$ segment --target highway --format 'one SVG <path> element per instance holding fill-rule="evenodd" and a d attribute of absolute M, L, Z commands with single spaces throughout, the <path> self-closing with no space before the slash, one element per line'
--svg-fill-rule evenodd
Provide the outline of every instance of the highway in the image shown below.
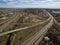
<path fill-rule="evenodd" d="M 23 31 L 27 29 L 34 28 L 34 27 L 46 23 L 47 21 L 51 21 L 46 25 L 40 31 L 34 34 L 35 34 L 23 42 L 21 43 L 21 45 L 38 45 L 39 42 L 41 42 L 42 39 L 44 36 L 46 34 L 49 28 L 51 28 L 52 26 L 55 23 L 59 25 L 58 23 L 55 19 L 50 13 L 45 10 L 43 10 L 46 14 L 49 15 L 49 18 L 48 19 L 42 22 L 40 22 L 38 24 L 32 25 L 32 26 L 24 27 L 24 28 L 15 29 L 15 30 L 4 31 L 4 32 L 0 33 L 0 36 L 3 36 L 11 33 L 14 33 L 14 32 Z M 4 30 L 6 29 L 6 26 L 8 28 L 7 26 L 11 25 L 12 28 L 12 24 L 14 24 L 14 26 L 20 17 L 19 15 L 18 16 L 16 15 L 17 16 L 12 19 L 11 21 L 7 21 L 7 23 L 6 23 L 1 26 L 0 29 L 3 31 Z M 16 34 L 14 35 L 13 40 L 12 40 L 11 45 L 13 45 L 14 41 L 15 40 Z M 11 22 L 14 22 L 14 23 Z M 19 18 L 18 17 L 19 17 Z M 17 19 L 17 20 L 16 20 Z M 16 21 L 16 22 L 15 22 Z M 12 24 L 11 24 L 12 23 Z M 4 27 L 3 27 L 4 26 Z M 10 28 L 10 27 L 9 27 Z"/>
<path fill-rule="evenodd" d="M 14 18 L 16 15 L 11 16 L 8 20 L 7 18 L 7 20 L 0 23 L 0 25 L 2 25 L 7 22 Z"/>
<path fill-rule="evenodd" d="M 21 44 L 22 45 L 38 45 L 38 44 L 42 39 L 48 30 L 53 24 L 54 22 L 57 23 L 57 22 L 51 14 L 45 10 L 44 11 L 52 18 L 49 24 L 48 24 L 44 27 L 38 32 L 34 35 Z M 39 39 L 40 39 L 40 40 L 39 41 Z M 38 40 L 38 41 L 37 42 L 37 40 Z"/>
<path fill-rule="evenodd" d="M 13 30 L 8 31 L 6 32 L 0 33 L 0 37 L 1 36 L 11 33 L 20 31 L 25 30 L 32 27 L 36 27 L 35 26 L 43 24 L 51 19 L 51 17 L 48 18 L 48 19 L 42 22 L 40 22 L 37 24 L 30 26 L 26 27 Z"/>
<path fill-rule="evenodd" d="M 49 24 L 48 24 L 45 26 L 38 32 L 31 37 L 20 45 L 34 45 L 34 41 L 35 43 L 37 39 L 38 40 L 40 38 L 43 33 L 45 33 L 45 31 L 46 31 L 51 27 L 53 23 L 53 19 L 52 19 Z"/>
<path fill-rule="evenodd" d="M 0 26 L 0 33 L 4 32 L 14 27 L 14 26 L 20 18 L 20 15 L 14 15 L 11 19 L 7 20 L 4 24 Z M 16 18 L 17 18 L 17 19 L 16 20 Z"/>
<path fill-rule="evenodd" d="M 45 12 L 54 19 L 54 23 L 58 24 L 59 25 L 60 25 L 55 19 L 48 11 L 44 10 L 44 12 Z"/>

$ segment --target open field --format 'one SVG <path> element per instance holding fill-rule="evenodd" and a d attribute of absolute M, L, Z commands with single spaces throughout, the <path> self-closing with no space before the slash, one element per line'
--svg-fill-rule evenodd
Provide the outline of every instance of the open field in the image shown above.
<path fill-rule="evenodd" d="M 32 36 L 37 32 L 49 22 L 49 21 L 45 23 L 40 26 L 40 25 L 33 28 L 22 31 L 14 33 L 17 35 L 17 36 L 15 40 L 15 41 L 14 45 L 18 45 L 25 41 L 26 40 L 30 37 Z M 16 42 L 17 40 L 17 44 Z M 19 37 L 19 35 L 20 35 L 20 36 Z"/>
<path fill-rule="evenodd" d="M 18 45 L 18 44 L 20 44 L 25 41 L 25 40 L 28 39 L 30 36 L 33 36 L 37 32 L 43 27 L 50 21 L 47 22 L 43 24 L 41 26 L 39 25 L 39 26 L 36 26 L 36 28 L 34 27 L 34 28 L 28 29 L 23 31 L 20 31 L 20 32 L 16 32 L 12 34 L 12 36 L 11 36 L 11 41 L 14 37 L 13 37 L 13 34 L 16 34 L 17 36 L 16 36 L 15 43 L 16 41 L 18 42 L 16 44 L 13 44 L 16 45 L 16 44 Z M 9 35 L 7 35 L 0 37 L 0 39 L 3 39 L 3 40 L 1 40 L 1 43 L 0 44 L 3 45 L 2 42 L 5 44 L 6 44 L 6 42 L 9 36 Z M 7 37 L 7 38 L 6 37 Z M 4 41 L 4 42 L 3 41 Z"/>

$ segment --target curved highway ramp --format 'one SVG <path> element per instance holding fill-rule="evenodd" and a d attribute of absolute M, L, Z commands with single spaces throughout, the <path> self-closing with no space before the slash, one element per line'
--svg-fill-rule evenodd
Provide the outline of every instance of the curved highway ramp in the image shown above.
<path fill-rule="evenodd" d="M 57 23 L 57 21 L 54 18 L 50 13 L 48 13 L 45 9 L 44 11 L 46 14 L 49 15 L 49 18 L 44 21 L 40 23 L 31 26 L 25 27 L 24 28 L 16 29 L 14 30 L 5 31 L 0 33 L 0 38 L 2 38 L 3 37 L 4 39 L 6 38 L 7 41 L 5 42 L 5 44 L 2 44 L 2 45 L 38 45 L 40 41 L 40 43 L 45 34 L 45 36 L 49 28 L 50 29 L 54 23 Z M 0 30 L 2 30 L 3 31 L 4 29 L 6 29 L 7 26 L 11 25 L 9 28 L 7 28 L 7 30 L 11 28 L 12 24 L 15 25 L 19 18 L 21 17 L 18 15 L 18 16 L 16 16 L 15 18 L 5 24 L 4 24 L 0 27 Z M 16 22 L 12 23 L 14 21 L 16 20 Z M 4 38 L 5 35 L 7 36 Z M 3 26 L 5 26 L 4 28 Z M 17 20 L 16 20 L 17 17 Z M 25 31 L 26 31 L 26 34 Z M 6 25 L 7 24 L 7 26 Z M 7 37 L 9 37 L 7 38 Z M 3 42 L 1 41 L 1 42 Z M 18 17 L 19 17 L 19 18 Z M 11 24 L 12 23 L 12 24 Z M 3 39 L 2 39 L 3 40 Z M 1 45 L 1 44 L 0 45 Z"/>

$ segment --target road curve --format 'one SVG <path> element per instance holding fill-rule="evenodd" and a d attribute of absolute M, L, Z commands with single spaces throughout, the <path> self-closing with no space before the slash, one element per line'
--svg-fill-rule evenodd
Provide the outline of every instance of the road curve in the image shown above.
<path fill-rule="evenodd" d="M 56 20 L 48 11 L 44 10 L 44 12 L 45 12 L 54 19 L 54 23 L 58 24 L 59 26 L 60 24 L 60 22 L 59 24 Z"/>
<path fill-rule="evenodd" d="M 43 37 L 44 34 L 45 36 L 45 34 L 49 28 L 50 27 L 53 25 L 53 22 L 57 23 L 57 22 L 52 15 L 47 12 L 48 15 L 52 18 L 50 23 L 44 27 L 43 27 L 39 33 L 39 34 L 36 33 L 35 35 L 31 37 L 21 44 L 21 45 L 36 45 L 38 43 L 36 43 L 39 38 L 40 35 L 40 41 Z M 54 22 L 54 20 L 55 20 L 55 21 Z M 43 30 L 43 31 L 42 32 L 42 30 Z M 45 30 L 45 31 L 44 32 L 44 30 Z M 37 35 L 38 35 L 38 36 L 37 37 Z M 42 37 L 42 38 L 41 39 L 41 37 Z M 35 41 L 35 44 L 34 43 Z"/>
<path fill-rule="evenodd" d="M 31 37 L 21 44 L 22 45 L 34 45 L 34 41 L 35 43 L 37 39 L 38 40 L 44 32 L 45 32 L 52 26 L 53 22 L 53 17 L 50 22 L 51 23 L 49 23 L 45 26 L 38 32 Z"/>
<path fill-rule="evenodd" d="M 46 20 L 40 23 L 27 27 L 17 29 L 5 32 L 1 33 L 0 32 L 0 36 L 6 35 L 7 34 L 16 32 L 21 31 L 23 31 L 29 28 L 37 26 L 41 24 L 43 24 L 48 21 L 50 20 L 50 22 L 46 25 L 38 32 L 36 33 L 28 39 L 24 41 L 21 45 L 35 45 L 39 43 L 36 43 L 41 41 L 41 40 L 47 32 L 49 28 L 53 25 L 54 21 L 56 24 L 57 22 L 51 14 L 45 10 L 43 11 L 49 15 L 49 18 Z M 15 34 L 15 36 L 16 36 L 16 35 Z M 13 43 L 12 42 L 12 44 L 13 44 Z"/>
<path fill-rule="evenodd" d="M 43 24 L 51 19 L 51 17 L 48 18 L 48 19 L 42 22 L 40 22 L 37 24 L 27 27 L 17 29 L 5 32 L 1 33 L 0 32 L 0 36 L 1 36 L 11 33 L 19 31 L 22 31 L 29 28 L 34 27 L 38 25 L 39 25 Z"/>

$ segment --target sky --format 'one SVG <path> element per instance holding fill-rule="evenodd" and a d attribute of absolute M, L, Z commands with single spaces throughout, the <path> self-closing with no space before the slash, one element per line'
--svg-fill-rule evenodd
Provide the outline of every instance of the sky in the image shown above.
<path fill-rule="evenodd" d="M 60 0 L 0 0 L 0 8 L 60 8 Z"/>

